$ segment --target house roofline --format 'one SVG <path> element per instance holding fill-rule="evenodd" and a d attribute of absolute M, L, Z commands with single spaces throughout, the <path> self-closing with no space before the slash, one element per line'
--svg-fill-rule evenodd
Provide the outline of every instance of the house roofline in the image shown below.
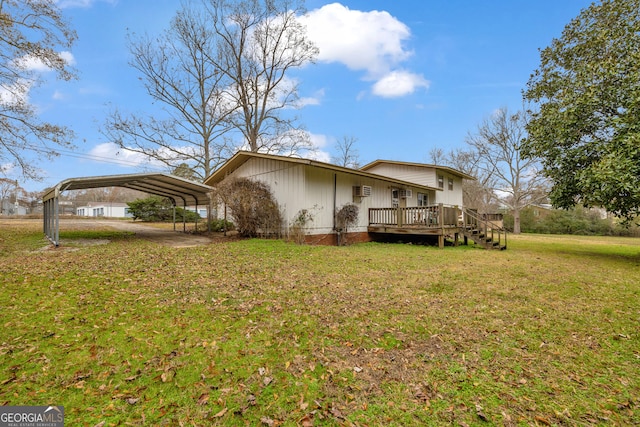
<path fill-rule="evenodd" d="M 319 161 L 295 157 L 291 157 L 269 154 L 244 151 L 239 151 L 233 156 L 211 175 L 204 180 L 205 185 L 214 186 L 221 181 L 251 158 L 258 158 L 281 161 L 310 166 L 363 177 L 380 180 L 403 186 L 423 189 L 428 190 L 442 191 L 442 189 L 418 184 L 381 175 L 369 172 L 359 169 L 353 169 Z"/>
<path fill-rule="evenodd" d="M 366 171 L 380 164 L 390 164 L 406 166 L 425 167 L 446 171 L 452 174 L 460 177 L 465 179 L 476 180 L 476 178 L 470 175 L 450 167 L 446 166 L 442 166 L 431 164 L 418 163 L 412 162 L 400 161 L 386 160 L 378 159 L 366 165 L 361 167 L 360 170 Z"/>

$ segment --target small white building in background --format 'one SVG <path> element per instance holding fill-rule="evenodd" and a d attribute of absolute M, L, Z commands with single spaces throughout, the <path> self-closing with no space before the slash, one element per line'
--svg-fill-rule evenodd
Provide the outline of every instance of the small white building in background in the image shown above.
<path fill-rule="evenodd" d="M 129 208 L 126 203 L 112 202 L 93 202 L 76 209 L 76 215 L 84 217 L 100 217 L 123 218 L 131 218 L 133 215 L 129 212 Z"/>

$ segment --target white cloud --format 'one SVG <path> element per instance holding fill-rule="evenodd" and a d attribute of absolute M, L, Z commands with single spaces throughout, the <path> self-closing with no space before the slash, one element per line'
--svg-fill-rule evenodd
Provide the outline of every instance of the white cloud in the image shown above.
<path fill-rule="evenodd" d="M 29 55 L 24 56 L 13 60 L 13 66 L 19 69 L 30 71 L 40 72 L 42 73 L 51 71 L 53 70 L 40 59 Z M 57 55 L 64 60 L 67 65 L 72 66 L 76 64 L 75 58 L 71 52 L 66 51 L 62 51 Z"/>
<path fill-rule="evenodd" d="M 97 162 L 114 163 L 121 166 L 134 168 L 139 167 L 156 170 L 167 170 L 166 164 L 158 160 L 135 151 L 120 147 L 112 142 L 98 144 L 88 152 L 87 157 Z M 190 153 L 190 156 L 201 155 L 194 151 L 194 147 L 188 146 L 184 147 L 174 147 L 170 149 L 166 147 L 157 148 L 156 153 L 162 156 L 166 159 L 177 161 L 185 161 L 189 159 L 179 156 L 176 152 Z"/>
<path fill-rule="evenodd" d="M 301 18 L 307 29 L 309 37 L 315 42 L 319 49 L 319 60 L 326 62 L 341 62 L 353 70 L 366 70 L 373 78 L 387 73 L 392 66 L 405 60 L 411 56 L 412 52 L 405 50 L 402 43 L 410 37 L 410 31 L 408 27 L 385 11 L 377 11 L 365 12 L 350 9 L 338 3 L 333 3 L 312 11 Z"/>
<path fill-rule="evenodd" d="M 76 65 L 76 61 L 75 58 L 71 52 L 67 51 L 63 51 L 59 53 L 59 56 L 68 64 L 66 65 L 72 66 Z"/>
<path fill-rule="evenodd" d="M 62 100 L 66 99 L 66 96 L 61 92 L 57 90 L 53 92 L 52 98 L 55 100 Z"/>
<path fill-rule="evenodd" d="M 373 93 L 376 95 L 387 98 L 399 97 L 411 94 L 417 89 L 420 88 L 429 89 L 430 82 L 420 75 L 404 71 L 393 71 L 388 74 L 376 82 L 373 86 Z"/>
<path fill-rule="evenodd" d="M 152 160 L 148 157 L 142 154 L 130 150 L 124 149 L 111 142 L 98 144 L 87 153 L 92 159 L 98 162 L 102 162 L 115 163 L 122 166 L 129 167 L 150 166 L 154 166 Z"/>
<path fill-rule="evenodd" d="M 13 163 L 3 163 L 5 164 L 0 164 L 0 171 L 4 176 L 8 176 L 12 174 L 15 169 L 16 171 L 16 165 Z"/>
<path fill-rule="evenodd" d="M 329 139 L 326 135 L 307 132 L 310 143 L 313 148 L 307 153 L 306 153 L 304 157 L 313 160 L 329 163 L 331 159 L 330 153 L 324 150 L 329 143 Z"/>
<path fill-rule="evenodd" d="M 29 92 L 34 82 L 26 79 L 21 79 L 9 86 L 0 85 L 0 104 L 11 106 L 11 105 L 16 106 L 20 104 L 27 104 L 29 100 Z"/>
<path fill-rule="evenodd" d="M 352 10 L 339 3 L 333 3 L 311 11 L 300 18 L 307 28 L 308 37 L 315 42 L 319 49 L 318 61 L 329 63 L 337 62 L 345 65 L 351 70 L 364 72 L 363 79 L 374 81 L 373 94 L 379 96 L 400 96 L 412 93 L 419 88 L 428 88 L 428 82 L 420 75 L 406 71 L 397 71 L 398 67 L 412 56 L 413 52 L 405 47 L 405 43 L 412 36 L 409 27 L 385 11 L 365 11 Z M 395 88 L 390 85 L 397 84 Z"/>
<path fill-rule="evenodd" d="M 296 106 L 300 108 L 305 106 L 312 105 L 320 105 L 321 103 L 322 98 L 324 97 L 325 93 L 324 89 L 315 92 L 312 96 L 308 97 L 301 97 L 296 104 Z"/>

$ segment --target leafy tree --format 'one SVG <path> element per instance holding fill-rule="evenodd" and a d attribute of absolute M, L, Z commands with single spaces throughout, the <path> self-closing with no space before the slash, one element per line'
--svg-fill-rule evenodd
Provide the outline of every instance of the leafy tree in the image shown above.
<path fill-rule="evenodd" d="M 128 202 L 129 211 L 132 215 L 134 220 L 138 220 L 149 222 L 164 222 L 173 220 L 173 205 L 169 199 L 158 196 L 151 196 L 144 199 L 138 199 L 132 202 Z M 201 217 L 195 212 L 182 210 L 182 208 L 176 207 L 176 221 L 182 221 L 193 222 Z"/>
<path fill-rule="evenodd" d="M 26 155 L 35 153 L 37 157 L 52 157 L 57 155 L 56 146 L 68 148 L 73 135 L 69 129 L 39 120 L 37 110 L 28 101 L 28 92 L 40 82 L 38 69 L 43 67 L 56 72 L 57 76 L 64 80 L 72 79 L 75 75 L 64 55 L 59 49 L 69 49 L 77 37 L 62 16 L 56 2 L 48 0 L 1 0 L 0 5 L 0 163 L 10 163 L 18 166 L 24 176 L 33 179 L 39 178 L 39 171 Z"/>
<path fill-rule="evenodd" d="M 180 163 L 177 167 L 173 169 L 172 174 L 173 175 L 186 179 L 193 181 L 197 181 L 198 179 L 197 172 L 191 167 L 186 163 Z"/>
<path fill-rule="evenodd" d="M 545 173 L 552 181 L 551 201 L 556 207 L 569 208 L 578 203 L 588 206 L 600 206 L 621 217 L 631 219 L 640 212 L 640 118 L 640 0 L 604 0 L 585 9 L 565 27 L 560 38 L 553 40 L 550 46 L 541 51 L 541 64 L 531 77 L 524 95 L 526 99 L 539 103 L 539 111 L 534 112 L 527 127 L 530 137 L 525 146 L 528 155 L 542 158 Z"/>
<path fill-rule="evenodd" d="M 513 213 L 514 219 L 513 233 L 520 234 L 520 210 L 531 203 L 538 202 L 546 197 L 543 177 L 538 168 L 538 160 L 534 157 L 525 158 L 523 154 L 523 144 L 527 141 L 526 124 L 526 117 L 524 112 L 511 114 L 504 108 L 494 113 L 490 118 L 484 120 L 478 127 L 477 131 L 468 135 L 466 142 L 474 153 L 476 166 L 487 178 L 493 185 L 493 193 L 499 196 L 502 203 L 508 206 Z"/>

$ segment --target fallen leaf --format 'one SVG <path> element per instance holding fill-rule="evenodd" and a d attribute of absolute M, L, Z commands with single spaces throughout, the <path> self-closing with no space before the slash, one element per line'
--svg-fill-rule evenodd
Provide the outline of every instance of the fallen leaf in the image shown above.
<path fill-rule="evenodd" d="M 131 405 L 135 405 L 140 399 L 138 398 L 129 398 L 125 401 Z"/>
<path fill-rule="evenodd" d="M 209 398 L 209 394 L 208 393 L 204 393 L 202 394 L 201 394 L 197 401 L 198 405 L 204 405 L 208 403 Z"/>
<path fill-rule="evenodd" d="M 270 377 L 265 377 L 263 380 L 264 387 L 265 386 L 267 386 L 273 382 L 273 379 Z"/>
<path fill-rule="evenodd" d="M 551 424 L 552 423 L 548 420 L 540 416 L 535 416 L 535 420 L 546 425 L 550 426 Z"/>
<path fill-rule="evenodd" d="M 220 411 L 214 415 L 214 418 L 219 418 L 225 415 L 228 410 L 229 409 L 225 407 L 225 408 Z"/>
<path fill-rule="evenodd" d="M 483 421 L 488 422 L 489 420 L 487 416 L 485 415 L 483 411 L 484 409 L 481 405 L 477 404 L 475 406 L 477 416 Z"/>
<path fill-rule="evenodd" d="M 274 424 L 274 420 L 268 417 L 261 417 L 260 421 L 261 421 L 262 424 L 269 426 L 273 426 Z"/>
<path fill-rule="evenodd" d="M 302 419 L 299 420 L 299 425 L 303 427 L 313 427 L 313 424 L 314 426 L 313 420 L 309 415 L 305 415 Z"/>

